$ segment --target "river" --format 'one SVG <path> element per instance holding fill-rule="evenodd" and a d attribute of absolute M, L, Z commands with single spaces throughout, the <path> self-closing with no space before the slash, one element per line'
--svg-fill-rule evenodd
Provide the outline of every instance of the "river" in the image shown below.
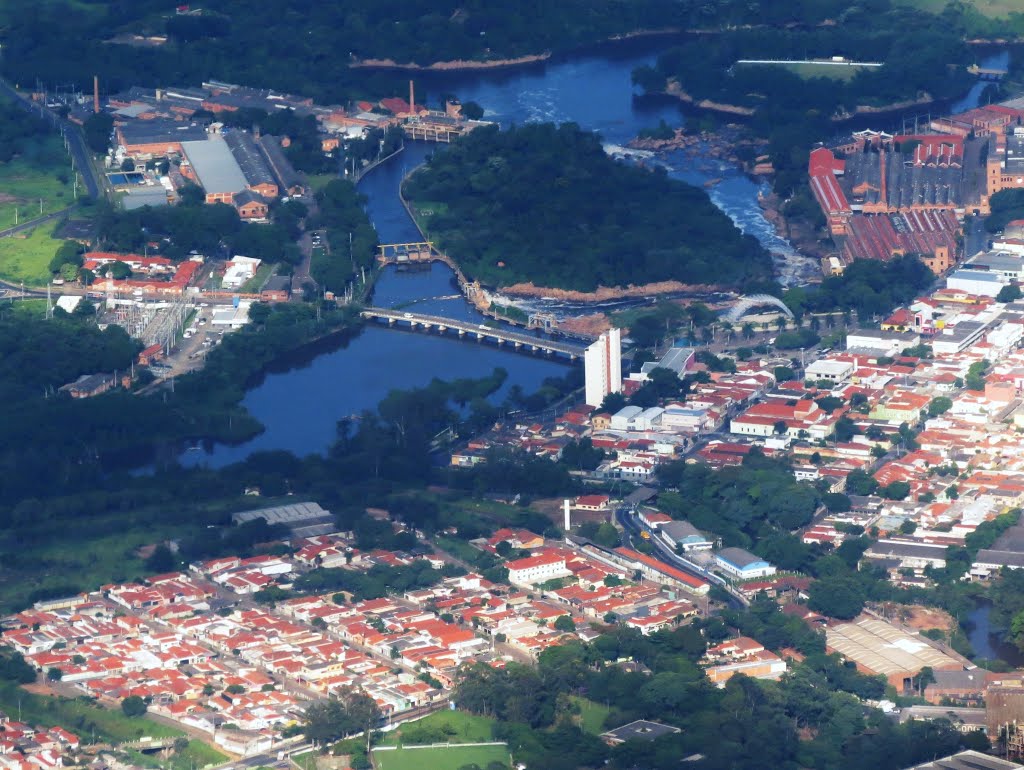
<path fill-rule="evenodd" d="M 183 464 L 219 467 L 245 459 L 250 453 L 263 450 L 287 450 L 299 456 L 325 451 L 333 441 L 337 419 L 375 407 L 390 390 L 426 385 L 433 378 L 484 376 L 500 365 L 510 372 L 505 389 L 515 384 L 532 393 L 546 377 L 563 375 L 566 364 L 519 354 L 486 345 L 370 326 L 362 333 L 288 369 L 270 371 L 246 395 L 242 403 L 267 429 L 244 445 L 197 447 L 181 456 Z M 572 122 L 600 132 L 607 143 L 623 144 L 663 119 L 672 126 L 685 122 L 680 105 L 672 100 L 638 96 L 630 80 L 633 69 L 653 62 L 666 43 L 633 43 L 610 53 L 581 55 L 508 72 L 416 73 L 417 101 L 438 104 L 442 93 L 452 93 L 485 107 L 485 118 L 507 125 L 536 121 Z M 755 236 L 774 254 L 782 282 L 792 284 L 818 272 L 814 261 L 799 257 L 763 216 L 756 197 L 768 187 L 750 180 L 725 161 L 676 153 L 666 158 L 670 175 L 699 186 L 708 186 L 711 199 L 745 232 Z M 427 269 L 402 272 L 389 268 L 379 277 L 373 303 L 383 306 L 407 305 L 419 312 L 475 320 L 481 316 L 457 295 L 451 271 L 438 263 Z M 382 243 L 416 241 L 420 237 L 396 194 L 402 177 L 438 147 L 412 142 L 402 153 L 366 176 L 358 186 L 368 199 L 367 210 Z"/>
<path fill-rule="evenodd" d="M 1017 668 L 1024 666 L 1024 654 L 1014 645 L 1002 641 L 992 633 L 989 620 L 991 605 L 986 602 L 980 602 L 968 615 L 967 633 L 968 639 L 977 657 L 988 659 L 1000 659 Z"/>

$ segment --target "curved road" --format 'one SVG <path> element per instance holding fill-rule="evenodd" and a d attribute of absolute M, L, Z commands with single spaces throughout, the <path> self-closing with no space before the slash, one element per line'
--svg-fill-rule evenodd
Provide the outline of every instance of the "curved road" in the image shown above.
<path fill-rule="evenodd" d="M 44 106 L 31 101 L 13 88 L 6 80 L 0 79 L 0 93 L 10 98 L 28 112 L 36 114 L 51 125 L 58 132 L 62 131 L 68 142 L 68 147 L 73 158 L 76 170 L 80 173 L 87 192 L 90 197 L 97 198 L 100 193 L 100 188 L 93 169 L 90 156 L 79 126 L 56 115 L 48 110 Z"/>

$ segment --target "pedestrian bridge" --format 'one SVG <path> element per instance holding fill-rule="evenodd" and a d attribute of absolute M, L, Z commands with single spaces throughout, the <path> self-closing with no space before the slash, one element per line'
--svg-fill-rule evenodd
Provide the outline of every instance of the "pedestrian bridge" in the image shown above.
<path fill-rule="evenodd" d="M 380 308 L 365 308 L 360 314 L 365 318 L 387 322 L 389 326 L 394 325 L 403 325 L 413 330 L 428 332 L 435 329 L 442 334 L 453 332 L 460 338 L 468 337 L 477 341 L 493 340 L 499 345 L 508 345 L 523 352 L 542 352 L 550 355 L 557 354 L 565 356 L 572 360 L 582 358 L 586 347 L 566 342 L 548 339 L 499 328 L 493 328 L 482 324 L 448 318 Z"/>
<path fill-rule="evenodd" d="M 779 310 L 791 319 L 795 320 L 793 313 L 778 297 L 764 294 L 744 296 L 727 312 L 722 316 L 725 320 L 735 323 L 743 316 L 755 308 L 765 306 L 772 306 Z"/>

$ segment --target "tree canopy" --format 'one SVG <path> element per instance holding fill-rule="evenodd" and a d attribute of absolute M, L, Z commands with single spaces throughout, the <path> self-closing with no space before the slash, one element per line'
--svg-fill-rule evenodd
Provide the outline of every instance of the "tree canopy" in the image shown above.
<path fill-rule="evenodd" d="M 742 287 L 770 282 L 772 269 L 770 256 L 753 237 L 742 235 L 730 218 L 714 205 L 702 189 L 612 159 L 604 152 L 599 135 L 570 124 L 533 124 L 501 132 L 496 126 L 477 129 L 428 161 L 406 184 L 406 194 L 423 213 L 427 231 L 460 265 L 468 275 L 495 286 L 530 280 L 538 285 L 588 291 L 601 286 L 621 286 L 665 280 Z"/>

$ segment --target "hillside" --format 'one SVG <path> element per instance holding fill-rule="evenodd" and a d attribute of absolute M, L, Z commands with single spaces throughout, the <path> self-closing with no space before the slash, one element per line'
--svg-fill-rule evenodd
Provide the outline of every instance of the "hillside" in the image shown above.
<path fill-rule="evenodd" d="M 714 284 L 738 287 L 771 280 L 771 258 L 755 239 L 743 235 L 700 189 L 671 179 L 659 171 L 653 172 L 617 162 L 604 154 L 599 137 L 572 124 L 540 124 L 500 132 L 496 127 L 479 129 L 444 152 L 439 152 L 407 182 L 405 193 L 414 204 L 429 235 L 461 265 L 466 274 L 487 284 L 501 286 L 527 281 L 546 287 L 591 291 L 600 286 L 621 286 L 671 280 L 692 284 Z"/>
<path fill-rule="evenodd" d="M 213 79 L 305 94 L 326 102 L 391 91 L 405 84 L 402 74 L 368 73 L 350 66 L 369 59 L 424 66 L 437 62 L 490 62 L 562 52 L 644 30 L 675 29 L 749 23 L 816 23 L 843 10 L 842 0 L 817 0 L 807 8 L 790 9 L 775 2 L 764 12 L 748 0 L 725 0 L 712 6 L 696 0 L 526 0 L 514 4 L 492 0 L 342 0 L 320 4 L 290 0 L 216 0 L 192 5 L 188 13 L 175 13 L 176 4 L 158 0 L 139 0 L 129 3 L 98 0 L 10 0 L 0 6 L 0 42 L 3 46 L 2 71 L 13 83 L 74 84 L 88 92 L 93 74 L 99 74 L 104 91 L 112 92 L 134 85 L 194 85 Z"/>

